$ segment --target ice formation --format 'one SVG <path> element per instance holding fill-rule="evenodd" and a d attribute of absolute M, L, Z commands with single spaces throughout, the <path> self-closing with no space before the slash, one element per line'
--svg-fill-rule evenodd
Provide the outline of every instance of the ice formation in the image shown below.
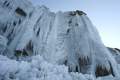
<path fill-rule="evenodd" d="M 111 75 L 103 77 L 96 78 L 92 75 L 84 74 L 86 75 L 84 75 L 80 73 L 75 73 L 73 72 L 69 73 L 68 71 L 68 67 L 67 67 L 63 65 L 52 64 L 45 61 L 40 55 L 35 56 L 34 55 L 30 61 L 18 61 L 9 59 L 6 57 L 1 55 L 0 58 L 0 80 L 119 80 L 119 78 L 115 77 L 114 77 Z M 120 68 L 119 69 L 120 71 Z"/>
<path fill-rule="evenodd" d="M 83 76 L 83 79 L 88 80 L 83 74 L 91 75 L 95 77 L 103 76 L 107 76 L 110 75 L 118 78 L 120 72 L 118 71 L 119 67 L 118 65 L 119 59 L 115 56 L 117 55 L 112 55 L 113 51 L 113 50 L 110 49 L 105 47 L 101 40 L 98 32 L 90 20 L 87 16 L 87 14 L 82 11 L 77 10 L 75 11 L 62 12 L 60 11 L 56 13 L 50 11 L 47 7 L 43 6 L 40 6 L 34 7 L 29 1 L 25 0 L 0 0 L 0 52 L 1 56 L 0 57 L 0 67 L 3 73 L 0 73 L 0 79 L 2 80 L 4 78 L 7 80 L 12 74 L 12 77 L 17 76 L 15 80 L 27 80 L 30 78 L 27 76 L 32 76 L 31 80 L 39 80 L 34 76 L 42 77 L 38 79 L 48 80 L 53 78 L 53 80 L 55 79 L 62 80 L 77 80 Z M 45 73 L 44 75 L 41 72 L 39 75 L 39 67 L 45 66 L 45 69 L 44 69 L 46 73 L 48 68 L 46 66 L 53 66 L 49 69 L 54 71 L 52 68 L 56 69 L 52 74 L 52 72 L 48 70 L 48 74 Z M 35 59 L 31 56 L 34 56 L 43 57 L 44 64 L 39 63 L 35 63 L 37 64 L 30 62 Z M 62 69 L 61 65 L 62 65 L 66 66 L 64 70 L 61 70 Z M 33 70 L 32 68 L 31 70 L 32 64 L 35 65 Z M 60 69 L 60 75 L 59 74 L 59 70 L 58 73 L 56 71 Z M 119 50 L 117 50 L 117 54 L 119 54 Z M 2 55 L 6 56 L 4 59 Z M 59 67 L 56 68 L 55 64 Z M 12 68 L 13 67 L 16 69 L 12 70 Z M 21 66 L 25 67 L 25 69 L 21 67 Z M 65 73 L 61 71 L 64 71 L 65 69 Z M 19 73 L 15 71 L 20 71 Z M 58 75 L 60 79 L 57 78 Z M 7 65 L 10 65 L 9 68 Z M 7 67 L 4 68 L 4 66 L 7 66 Z M 78 72 L 79 73 L 74 73 L 74 72 Z M 42 60 L 38 60 L 36 61 L 40 61 Z M 9 59 L 7 57 L 8 57 L 11 58 Z M 36 73 L 33 75 L 31 74 Z M 13 59 L 15 60 L 9 60 Z M 68 71 L 67 69 L 68 66 Z"/>

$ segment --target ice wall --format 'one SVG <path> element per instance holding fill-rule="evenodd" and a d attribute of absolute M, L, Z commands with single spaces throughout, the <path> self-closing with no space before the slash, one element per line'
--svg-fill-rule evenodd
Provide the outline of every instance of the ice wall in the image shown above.
<path fill-rule="evenodd" d="M 5 50 L 3 50 L 4 55 L 6 55 L 11 58 L 15 58 L 15 57 L 19 60 L 20 57 L 31 56 L 40 54 L 44 59 L 53 64 L 64 64 L 69 67 L 69 71 L 76 72 L 80 72 L 86 74 L 86 73 L 91 74 L 95 76 L 103 76 L 111 74 L 114 76 L 118 76 L 119 75 L 117 69 L 117 64 L 114 58 L 110 53 L 109 51 L 104 45 L 101 40 L 97 30 L 96 29 L 87 16 L 83 11 L 76 10 L 76 11 L 61 12 L 61 11 L 56 13 L 52 12 L 47 8 L 44 6 L 40 6 L 34 7 L 29 1 L 21 0 L 4 0 L 0 1 L 0 35 L 2 35 L 5 39 L 6 37 L 5 47 L 6 45 Z M 3 37 L 2 40 L 3 42 Z M 1 49 L 3 48 L 2 46 Z"/>

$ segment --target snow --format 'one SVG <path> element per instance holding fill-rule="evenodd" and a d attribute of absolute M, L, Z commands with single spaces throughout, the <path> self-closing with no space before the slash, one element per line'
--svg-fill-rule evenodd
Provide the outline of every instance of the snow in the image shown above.
<path fill-rule="evenodd" d="M 7 39 L 4 37 L 0 35 L 0 45 L 6 46 L 7 44 Z"/>
<path fill-rule="evenodd" d="M 27 80 L 119 80 L 119 77 L 118 79 L 111 76 L 101 77 L 97 78 L 97 79 L 92 76 L 93 75 L 84 74 L 84 75 L 80 73 L 73 73 L 75 72 L 69 73 L 68 71 L 68 67 L 63 65 L 58 65 L 49 63 L 42 58 L 42 56 L 38 55 L 34 56 L 30 59 L 33 59 L 29 61 L 19 61 L 8 59 L 7 57 L 0 55 L 0 80 Z"/>
<path fill-rule="evenodd" d="M 77 79 L 84 80 L 82 79 L 87 80 L 89 79 L 86 79 L 82 74 L 78 74 L 78 72 L 76 76 L 75 73 L 71 73 L 71 75 L 68 71 L 68 68 L 66 66 L 62 65 L 54 65 L 45 61 L 41 56 L 37 55 L 38 56 L 34 56 L 30 62 L 24 61 L 19 62 L 14 60 L 11 60 L 3 56 L 0 56 L 0 58 L 3 58 L 1 59 L 0 60 L 0 80 L 4 79 L 5 80 L 51 80 L 49 79 L 56 80 L 79 80 Z"/>
<path fill-rule="evenodd" d="M 6 49 L 8 40 L 3 36 L 0 35 L 0 55 L 1 53 L 2 55 L 5 50 Z"/>

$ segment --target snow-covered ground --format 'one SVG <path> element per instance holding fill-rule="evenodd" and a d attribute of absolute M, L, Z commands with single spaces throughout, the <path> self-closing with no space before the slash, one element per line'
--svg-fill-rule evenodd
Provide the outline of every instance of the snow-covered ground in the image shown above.
<path fill-rule="evenodd" d="M 68 72 L 68 67 L 63 65 L 58 65 L 49 63 L 44 60 L 40 55 L 34 56 L 33 56 L 31 60 L 27 61 L 19 61 L 8 59 L 7 57 L 0 55 L 0 80 L 119 80 L 119 78 L 113 78 L 112 76 L 100 77 L 96 79 L 96 78 L 91 75 L 72 72 Z"/>

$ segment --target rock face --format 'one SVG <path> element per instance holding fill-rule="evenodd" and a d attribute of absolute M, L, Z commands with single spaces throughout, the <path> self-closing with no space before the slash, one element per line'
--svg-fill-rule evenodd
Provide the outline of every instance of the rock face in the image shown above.
<path fill-rule="evenodd" d="M 24 24 L 26 20 L 27 19 L 29 18 L 34 8 L 33 7 L 31 3 L 27 1 L 21 0 L 1 0 L 0 3 L 0 15 L 1 13 L 0 18 L 0 35 L 1 35 L 7 38 L 8 40 L 7 45 L 7 47 L 8 45 L 7 50 L 11 51 L 8 53 L 11 55 L 13 55 L 9 53 L 12 53 L 13 49 L 14 51 L 15 49 L 16 44 L 20 37 L 21 35 L 22 37 L 22 32 L 25 27 Z M 17 37 L 15 36 L 18 36 L 18 40 L 17 38 L 15 41 L 13 40 Z M 14 46 L 12 47 L 11 46 L 12 45 L 14 44 Z M 10 47 L 12 48 L 8 48 Z"/>
<path fill-rule="evenodd" d="M 8 41 L 6 44 L 6 48 L 4 51 L 4 55 L 6 55 L 11 58 L 22 56 L 22 57 L 26 56 L 30 56 L 39 54 L 44 57 L 44 59 L 51 63 L 60 64 L 64 64 L 68 66 L 70 71 L 80 72 L 85 74 L 87 73 L 92 74 L 98 77 L 99 76 L 105 76 L 111 74 L 114 76 L 118 76 L 119 75 L 117 71 L 117 66 L 116 62 L 114 58 L 106 47 L 105 47 L 100 38 L 98 32 L 89 19 L 86 14 L 82 11 L 77 10 L 77 11 L 64 12 L 60 12 L 54 13 L 49 11 L 49 9 L 44 6 L 39 7 L 35 7 L 29 2 L 25 0 L 3 0 L 1 1 L 0 2 L 0 35 L 4 36 Z"/>

